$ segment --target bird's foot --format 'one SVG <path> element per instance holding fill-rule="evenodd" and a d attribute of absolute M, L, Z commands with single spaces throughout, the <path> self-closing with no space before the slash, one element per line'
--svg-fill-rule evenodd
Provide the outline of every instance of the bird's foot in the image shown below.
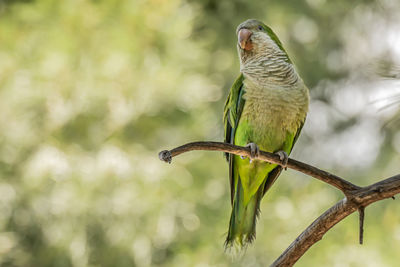
<path fill-rule="evenodd" d="M 259 147 L 254 143 L 250 143 L 245 146 L 245 147 L 249 147 L 250 149 L 250 163 L 257 157 L 259 157 L 260 153 Z"/>
<path fill-rule="evenodd" d="M 279 156 L 279 157 L 281 161 L 282 164 L 280 165 L 286 170 L 287 170 L 287 166 L 288 160 L 289 159 L 288 155 L 285 151 L 281 150 L 275 153 Z"/>

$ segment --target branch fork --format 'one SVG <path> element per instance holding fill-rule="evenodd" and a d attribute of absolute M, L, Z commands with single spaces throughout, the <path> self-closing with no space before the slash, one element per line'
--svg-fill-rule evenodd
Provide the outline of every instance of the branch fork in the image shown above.
<path fill-rule="evenodd" d="M 368 186 L 362 187 L 356 185 L 340 177 L 305 163 L 289 158 L 285 167 L 301 172 L 328 184 L 342 191 L 345 197 L 326 211 L 302 232 L 289 246 L 270 266 L 293 266 L 297 261 L 309 248 L 317 242 L 322 239 L 323 235 L 339 222 L 352 213 L 358 211 L 359 213 L 359 243 L 363 244 L 364 222 L 365 207 L 375 202 L 388 198 L 394 198 L 396 194 L 400 193 L 400 174 L 394 176 Z M 193 142 L 175 148 L 171 150 L 164 150 L 159 153 L 160 160 L 170 163 L 172 162 L 172 158 L 186 152 L 197 150 L 214 151 L 220 151 L 246 157 L 252 156 L 249 147 L 243 147 L 221 142 Z M 259 150 L 260 153 L 253 158 L 259 160 L 283 166 L 279 155 Z"/>

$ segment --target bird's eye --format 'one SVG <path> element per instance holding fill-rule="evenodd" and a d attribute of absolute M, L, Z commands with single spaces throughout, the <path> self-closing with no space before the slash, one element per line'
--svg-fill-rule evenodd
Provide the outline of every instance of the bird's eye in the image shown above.
<path fill-rule="evenodd" d="M 260 24 L 258 27 L 258 30 L 263 30 L 263 28 Z"/>

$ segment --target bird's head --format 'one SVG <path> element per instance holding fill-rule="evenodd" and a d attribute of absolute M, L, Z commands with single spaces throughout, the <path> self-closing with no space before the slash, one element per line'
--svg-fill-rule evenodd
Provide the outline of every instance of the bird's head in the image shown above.
<path fill-rule="evenodd" d="M 254 19 L 250 19 L 245 21 L 238 26 L 236 31 L 238 39 L 238 52 L 242 63 L 250 59 L 254 59 L 262 56 L 275 57 L 273 56 L 284 58 L 288 62 L 290 62 L 286 52 L 283 47 L 280 41 L 273 31 L 268 26 L 263 23 L 259 21 Z"/>

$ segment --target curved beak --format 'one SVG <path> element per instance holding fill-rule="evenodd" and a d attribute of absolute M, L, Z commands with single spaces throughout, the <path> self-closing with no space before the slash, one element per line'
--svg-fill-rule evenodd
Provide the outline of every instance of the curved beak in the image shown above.
<path fill-rule="evenodd" d="M 251 50 L 253 47 L 252 43 L 250 39 L 252 33 L 250 30 L 243 28 L 239 30 L 238 35 L 238 43 L 241 48 L 242 49 L 247 50 Z"/>

